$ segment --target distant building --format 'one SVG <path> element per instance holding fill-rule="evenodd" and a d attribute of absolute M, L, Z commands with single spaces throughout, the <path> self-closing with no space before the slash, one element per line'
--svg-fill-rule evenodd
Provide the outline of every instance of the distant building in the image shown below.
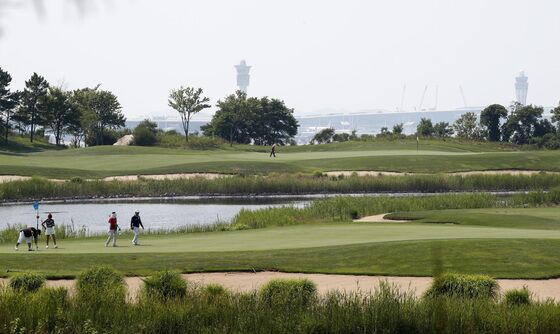
<path fill-rule="evenodd" d="M 522 105 L 526 105 L 528 89 L 528 78 L 522 70 L 517 78 L 516 76 L 515 88 L 516 92 L 516 101 Z"/>
<path fill-rule="evenodd" d="M 236 65 L 235 66 L 235 67 L 237 71 L 237 84 L 240 90 L 247 93 L 247 89 L 249 85 L 250 79 L 249 70 L 250 72 L 251 66 L 247 66 L 246 62 L 245 60 L 241 60 L 240 64 Z"/>

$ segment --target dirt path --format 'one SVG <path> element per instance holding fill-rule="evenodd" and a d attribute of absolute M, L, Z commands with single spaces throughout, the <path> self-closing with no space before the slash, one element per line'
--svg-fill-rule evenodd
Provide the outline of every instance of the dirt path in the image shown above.
<path fill-rule="evenodd" d="M 522 170 L 486 170 L 484 171 L 453 172 L 451 173 L 443 173 L 441 174 L 456 175 L 464 176 L 473 175 L 532 175 L 542 173 L 551 173 L 555 174 L 559 172 L 542 171 Z M 330 171 L 325 173 L 326 175 L 331 176 L 337 176 L 342 175 L 347 177 L 352 175 L 363 176 L 395 176 L 418 175 L 430 175 L 435 173 L 420 173 L 398 172 L 372 171 Z"/>
<path fill-rule="evenodd" d="M 378 286 L 381 281 L 387 281 L 403 290 L 412 292 L 419 297 L 428 289 L 432 279 L 428 277 L 365 276 L 353 275 L 307 274 L 272 272 L 245 273 L 239 272 L 225 272 L 223 273 L 198 273 L 181 275 L 187 280 L 197 285 L 220 284 L 233 291 L 245 292 L 257 289 L 272 279 L 299 278 L 306 278 L 311 280 L 316 284 L 320 295 L 335 290 L 346 292 L 371 292 Z M 500 279 L 498 281 L 502 292 L 527 286 L 536 299 L 543 300 L 550 298 L 560 301 L 560 279 L 540 280 L 522 280 Z M 138 277 L 129 277 L 125 279 L 130 295 L 133 299 L 138 293 L 142 285 L 142 279 Z M 55 280 L 46 282 L 48 287 L 64 287 L 74 290 L 74 280 Z M 6 279 L 0 279 L 0 283 L 6 283 Z"/>

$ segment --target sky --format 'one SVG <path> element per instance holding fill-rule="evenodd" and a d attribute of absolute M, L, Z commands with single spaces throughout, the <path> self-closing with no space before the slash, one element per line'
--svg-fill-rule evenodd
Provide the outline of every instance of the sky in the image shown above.
<path fill-rule="evenodd" d="M 514 77 L 523 69 L 529 78 L 528 103 L 547 106 L 557 106 L 560 96 L 560 0 L 348 0 L 342 1 L 320 0 L 209 0 L 205 1 L 165 0 L 0 0 L 0 66 L 13 76 L 13 89 L 21 89 L 33 72 L 43 75 L 50 83 L 72 89 L 100 84 L 118 96 L 126 116 L 131 119 L 175 114 L 166 103 L 169 91 L 182 85 L 202 88 L 213 104 L 236 90 L 234 65 L 244 58 L 252 67 L 249 95 L 280 98 L 299 115 L 327 112 L 360 112 L 373 109 L 395 110 L 400 107 L 405 84 L 404 109 L 419 108 L 424 88 L 428 86 L 421 109 L 435 107 L 438 89 L 438 109 L 463 107 L 462 88 L 467 106 L 483 106 L 494 103 L 508 104 L 515 98 Z M 216 108 L 212 106 L 200 119 L 208 118 Z"/>

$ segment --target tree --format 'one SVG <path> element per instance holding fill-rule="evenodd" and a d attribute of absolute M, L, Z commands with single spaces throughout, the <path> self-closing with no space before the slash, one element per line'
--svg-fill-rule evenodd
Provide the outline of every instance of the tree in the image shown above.
<path fill-rule="evenodd" d="M 126 119 L 122 113 L 122 107 L 118 101 L 117 97 L 111 91 L 96 90 L 92 103 L 92 109 L 95 115 L 96 145 L 104 145 L 104 136 L 107 129 L 115 129 L 125 126 Z"/>
<path fill-rule="evenodd" d="M 480 124 L 485 128 L 487 135 L 487 139 L 490 141 L 500 141 L 501 136 L 501 132 L 500 127 L 501 119 L 506 119 L 508 113 L 507 109 L 503 106 L 499 104 L 492 104 L 484 109 L 481 113 L 480 120 Z"/>
<path fill-rule="evenodd" d="M 473 140 L 480 139 L 484 138 L 484 133 L 482 129 L 478 125 L 477 116 L 474 112 L 468 112 L 461 115 L 454 123 L 453 128 L 455 130 L 456 136 L 460 138 Z"/>
<path fill-rule="evenodd" d="M 157 141 L 157 136 L 156 138 L 157 130 L 157 124 L 147 119 L 139 123 L 133 132 L 134 140 L 134 145 L 143 146 L 153 146 Z"/>
<path fill-rule="evenodd" d="M 431 119 L 426 118 L 422 118 L 417 126 L 417 136 L 419 136 L 428 137 L 433 135 L 434 131 L 433 125 Z"/>
<path fill-rule="evenodd" d="M 25 82 L 25 88 L 23 92 L 22 101 L 23 104 L 20 115 L 22 120 L 25 124 L 30 126 L 30 141 L 33 142 L 36 126 L 40 124 L 44 121 L 44 107 L 49 85 L 45 78 L 34 72 L 29 80 Z"/>
<path fill-rule="evenodd" d="M 439 138 L 446 138 L 451 136 L 454 132 L 452 128 L 449 124 L 448 122 L 442 122 L 444 121 L 436 123 L 433 127 L 434 131 L 434 135 Z"/>
<path fill-rule="evenodd" d="M 560 101 L 558 105 L 558 106 L 551 110 L 551 114 L 552 114 L 551 120 L 553 123 L 557 123 L 560 122 Z"/>
<path fill-rule="evenodd" d="M 542 115 L 544 110 L 542 107 L 538 107 L 531 105 L 525 106 L 513 105 L 512 111 L 507 120 L 502 127 L 502 134 L 504 141 L 510 141 L 517 144 L 526 144 L 531 143 L 533 138 L 536 137 L 543 136 L 554 128 L 549 121 L 544 122 L 542 119 Z"/>
<path fill-rule="evenodd" d="M 254 116 L 251 137 L 256 145 L 266 145 L 279 144 L 284 145 L 297 134 L 298 123 L 293 114 L 294 110 L 286 107 L 284 101 L 264 97 L 259 100 L 259 110 L 250 114 Z"/>
<path fill-rule="evenodd" d="M 43 125 L 51 129 L 54 133 L 56 145 L 60 145 L 62 137 L 66 133 L 80 122 L 80 115 L 79 110 L 75 103 L 72 100 L 72 94 L 57 87 L 50 87 L 45 102 L 45 111 Z"/>
<path fill-rule="evenodd" d="M 11 92 L 9 88 L 12 79 L 9 73 L 5 71 L 0 68 L 0 117 L 2 117 L 2 121 L 0 126 L 4 128 L 4 143 L 7 144 L 8 142 L 8 136 L 10 128 L 11 116 L 19 102 L 20 94 L 17 92 Z"/>
<path fill-rule="evenodd" d="M 212 118 L 211 122 L 201 128 L 205 136 L 217 136 L 229 141 L 231 146 L 234 142 L 242 144 L 247 144 L 251 143 L 254 126 L 255 114 L 259 112 L 260 104 L 258 98 L 248 98 L 246 92 L 238 91 L 228 96 L 223 100 L 219 100 L 217 104 L 218 109 Z"/>
<path fill-rule="evenodd" d="M 401 135 L 403 132 L 404 127 L 403 123 L 397 123 L 399 124 L 395 124 L 392 129 L 392 133 L 395 135 Z"/>
<path fill-rule="evenodd" d="M 210 99 L 202 96 L 203 92 L 202 88 L 196 89 L 192 87 L 181 87 L 178 89 L 172 90 L 169 96 L 168 102 L 169 106 L 178 111 L 181 117 L 183 129 L 185 133 L 186 140 L 188 143 L 189 129 L 190 121 L 193 115 L 205 109 L 210 107 L 210 105 L 206 104 Z"/>
<path fill-rule="evenodd" d="M 335 132 L 334 128 L 326 128 L 315 134 L 311 141 L 311 143 L 323 144 L 324 143 L 330 143 L 333 139 Z"/>
<path fill-rule="evenodd" d="M 88 88 L 80 89 L 73 91 L 71 96 L 73 104 L 76 106 L 79 114 L 79 122 L 70 126 L 68 132 L 73 135 L 72 146 L 78 147 L 82 142 L 86 143 L 86 138 L 91 137 L 95 131 L 96 115 L 93 109 L 93 102 L 97 90 L 99 86 L 92 89 Z"/>

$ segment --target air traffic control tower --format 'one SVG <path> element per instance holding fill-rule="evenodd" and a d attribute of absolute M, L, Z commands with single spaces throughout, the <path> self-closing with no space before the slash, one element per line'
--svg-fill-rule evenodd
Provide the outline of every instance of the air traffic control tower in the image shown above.
<path fill-rule="evenodd" d="M 515 88 L 516 92 L 516 101 L 522 105 L 526 105 L 527 96 L 528 90 L 528 78 L 522 70 L 517 78 L 516 76 Z"/>
<path fill-rule="evenodd" d="M 249 86 L 250 78 L 249 72 L 251 68 L 251 66 L 247 66 L 246 62 L 245 60 L 241 60 L 241 61 L 238 65 L 234 65 L 237 71 L 237 84 L 240 90 L 244 92 L 247 92 L 247 87 Z"/>

